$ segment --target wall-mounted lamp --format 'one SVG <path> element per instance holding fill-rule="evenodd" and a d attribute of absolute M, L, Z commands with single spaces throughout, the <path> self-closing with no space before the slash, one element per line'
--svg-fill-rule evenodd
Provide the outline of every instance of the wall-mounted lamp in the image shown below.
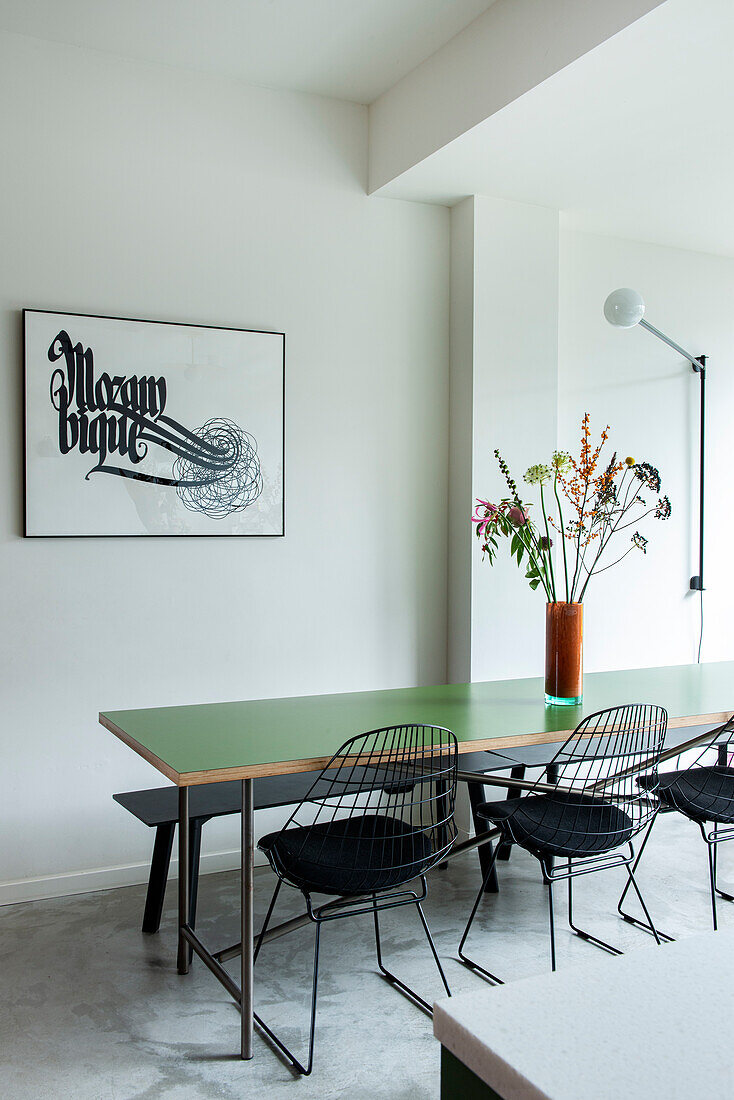
<path fill-rule="evenodd" d="M 706 356 L 694 356 L 644 319 L 645 305 L 640 293 L 628 288 L 621 288 L 612 292 L 607 298 L 604 304 L 604 314 L 609 323 L 617 327 L 630 328 L 638 324 L 660 339 L 690 362 L 693 370 L 698 374 L 700 381 L 700 476 L 699 499 L 699 574 L 690 578 L 690 589 L 703 592 L 704 568 L 704 470 L 705 448 L 705 374 Z"/>

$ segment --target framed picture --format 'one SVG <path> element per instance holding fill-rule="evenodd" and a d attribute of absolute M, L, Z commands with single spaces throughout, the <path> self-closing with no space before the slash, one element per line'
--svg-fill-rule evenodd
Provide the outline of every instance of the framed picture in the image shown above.
<path fill-rule="evenodd" d="M 25 537 L 136 536 L 282 536 L 284 532 L 284 409 L 285 335 L 280 333 L 29 310 L 23 310 L 25 375 Z"/>

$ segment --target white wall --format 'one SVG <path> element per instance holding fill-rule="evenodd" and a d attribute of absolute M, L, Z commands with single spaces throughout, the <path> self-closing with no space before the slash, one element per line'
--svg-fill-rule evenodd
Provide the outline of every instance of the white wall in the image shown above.
<path fill-rule="evenodd" d="M 445 675 L 448 292 L 448 211 L 440 209 L 366 197 L 367 111 L 356 105 L 259 89 L 7 35 L 0 39 L 0 133 L 2 137 L 0 231 L 0 539 L 2 727 L 0 901 L 144 878 L 152 836 L 111 801 L 113 791 L 156 785 L 162 778 L 96 724 L 98 710 L 440 682 Z M 287 537 L 283 540 L 22 540 L 22 379 L 20 310 L 23 306 L 281 330 L 287 333 Z M 233 822 L 209 825 L 209 849 L 235 847 Z"/>
<path fill-rule="evenodd" d="M 473 509 L 472 489 L 474 402 L 475 306 L 476 273 L 475 268 L 475 197 L 469 197 L 451 209 L 450 344 L 450 374 L 448 552 L 447 667 L 448 682 L 457 683 L 471 681 L 472 633 L 472 567 L 475 542 L 468 519 Z"/>
<path fill-rule="evenodd" d="M 643 531 L 649 540 L 646 557 L 634 555 L 590 584 L 585 603 L 585 660 L 588 670 L 682 663 L 695 660 L 699 625 L 698 597 L 688 590 L 690 576 L 698 571 L 698 380 L 685 360 L 643 329 L 619 330 L 608 325 L 601 310 L 608 292 L 623 285 L 637 289 L 646 301 L 648 320 L 692 353 L 711 356 L 707 366 L 706 546 L 704 660 L 734 660 L 734 588 L 731 582 L 731 550 L 734 533 L 731 424 L 734 407 L 734 260 L 562 229 L 560 242 L 559 443 L 569 449 L 578 446 L 578 426 L 584 411 L 590 411 L 595 432 L 609 422 L 612 427 L 610 442 L 624 454 L 657 465 L 674 510 L 668 523 L 649 522 Z"/>
<path fill-rule="evenodd" d="M 555 448 L 557 424 L 558 350 L 558 213 L 548 209 L 475 195 L 454 208 L 452 219 L 451 428 L 449 583 L 449 673 L 452 681 L 493 679 L 538 674 L 543 665 L 544 609 L 539 593 L 532 593 L 509 555 L 501 552 L 494 566 L 483 560 L 469 522 L 475 498 L 500 499 L 508 493 L 493 451 L 498 446 L 520 485 L 523 471 Z"/>
<path fill-rule="evenodd" d="M 546 208 L 477 197 L 475 319 L 473 497 L 491 498 L 491 485 L 498 485 L 501 497 L 508 491 L 500 476 L 493 450 L 498 446 L 520 486 L 523 470 L 540 455 L 553 449 L 557 428 L 558 344 L 558 265 L 559 227 L 558 212 Z M 472 679 L 479 680 L 538 674 L 544 647 L 544 608 L 537 592 L 531 592 L 516 564 L 505 554 L 492 570 L 482 559 L 475 539 L 472 569 Z"/>
<path fill-rule="evenodd" d="M 449 674 L 454 681 L 543 674 L 544 615 L 542 591 L 532 592 L 504 547 L 494 568 L 483 562 L 476 540 L 469 546 L 466 497 L 500 498 L 506 489 L 492 452 L 498 445 L 528 500 L 535 492 L 522 484 L 522 473 L 532 462 L 547 461 L 556 446 L 578 453 L 581 416 L 589 410 L 595 438 L 607 423 L 611 425 L 610 447 L 659 467 L 674 510 L 669 522 L 647 521 L 641 530 L 649 540 L 646 556 L 638 553 L 592 582 L 585 597 L 585 666 L 587 671 L 684 663 L 696 660 L 700 622 L 699 597 L 689 591 L 689 578 L 698 571 L 698 379 L 685 361 L 642 329 L 624 331 L 610 327 L 601 312 L 607 293 L 619 286 L 632 286 L 644 294 L 650 320 L 695 354 L 707 353 L 706 591 L 703 660 L 734 660 L 734 596 L 729 563 L 734 532 L 731 480 L 731 420 L 734 398 L 734 260 L 558 228 L 558 215 L 550 210 L 475 196 L 454 208 L 452 220 L 451 460 Z"/>

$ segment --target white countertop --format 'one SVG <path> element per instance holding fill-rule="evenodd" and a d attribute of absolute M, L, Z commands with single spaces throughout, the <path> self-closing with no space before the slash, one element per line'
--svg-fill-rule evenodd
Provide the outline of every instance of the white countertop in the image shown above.
<path fill-rule="evenodd" d="M 648 1100 L 721 1100 L 734 1096 L 734 933 L 719 931 L 688 938 L 658 947 L 653 943 L 618 958 L 601 954 L 589 963 L 491 988 L 477 978 L 476 990 L 435 1003 L 434 1034 L 442 1044 L 505 1100 L 616 1100 L 639 1097 Z"/>

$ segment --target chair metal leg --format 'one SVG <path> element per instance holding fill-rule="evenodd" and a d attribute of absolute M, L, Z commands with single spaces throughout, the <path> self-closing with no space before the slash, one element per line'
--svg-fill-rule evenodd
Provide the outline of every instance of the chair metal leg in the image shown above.
<path fill-rule="evenodd" d="M 715 885 L 717 882 L 717 876 L 718 854 L 718 850 L 716 845 L 712 845 L 713 851 L 713 859 L 714 881 Z M 717 887 L 717 889 L 717 895 L 719 892 Z"/>
<path fill-rule="evenodd" d="M 416 906 L 432 953 L 444 987 L 446 991 L 447 996 L 451 997 L 451 991 L 449 986 L 428 924 L 423 909 L 421 902 L 416 902 Z"/>
<path fill-rule="evenodd" d="M 716 900 L 717 896 L 729 902 L 734 902 L 734 896 L 718 887 L 718 844 L 729 838 L 724 838 L 718 841 L 710 839 L 707 835 L 704 823 L 698 822 L 703 839 L 707 846 L 709 869 L 710 888 L 713 926 L 714 930 L 718 930 L 718 921 Z"/>
<path fill-rule="evenodd" d="M 659 947 L 663 941 L 671 942 L 671 938 L 665 936 L 656 929 L 639 888 L 635 878 L 633 869 L 628 864 L 627 869 L 628 874 L 638 898 L 648 923 L 648 925 Z"/>
<path fill-rule="evenodd" d="M 315 936 L 309 1040 L 307 1065 L 302 1063 L 263 1020 L 259 1014 L 254 1013 L 254 1019 L 258 1027 L 267 1037 L 276 1049 L 286 1057 L 298 1074 L 308 1076 L 312 1072 L 315 1037 L 316 1011 L 317 1007 L 319 957 L 321 922 L 315 921 Z M 253 954 L 253 964 L 257 961 L 270 920 L 283 882 L 278 878 Z"/>
<path fill-rule="evenodd" d="M 312 1073 L 313 1063 L 318 987 L 319 950 L 320 942 L 321 922 L 315 921 L 315 937 L 312 988 L 308 1058 L 305 1066 L 279 1038 L 257 1013 L 253 1016 L 257 1025 L 277 1049 L 285 1056 L 300 1075 L 307 1076 Z"/>
<path fill-rule="evenodd" d="M 732 837 L 725 837 L 720 840 L 710 839 L 707 835 L 704 823 L 699 822 L 699 827 L 703 838 L 707 846 L 708 853 L 713 925 L 714 930 L 718 929 L 717 909 L 716 900 L 717 896 L 729 902 L 734 902 L 734 896 L 719 887 L 717 875 L 718 869 L 718 844 Z"/>
<path fill-rule="evenodd" d="M 490 876 L 495 872 L 495 865 L 497 857 L 498 847 L 496 845 L 475 900 L 458 948 L 458 958 L 460 962 L 492 984 L 496 985 L 505 984 L 502 980 L 465 954 L 464 947 L 470 930 Z"/>
<path fill-rule="evenodd" d="M 478 847 L 480 867 L 483 878 L 483 890 L 488 893 L 499 893 L 499 886 L 493 852 L 495 846 L 489 842 Z M 480 836 L 484 833 L 489 831 L 492 827 L 487 821 L 478 815 L 477 809 L 485 800 L 481 782 L 470 782 L 467 784 L 472 813 L 473 822 L 476 836 Z"/>
<path fill-rule="evenodd" d="M 714 883 L 716 894 L 722 899 L 730 902 L 734 902 L 734 895 L 731 894 L 721 889 L 718 885 L 717 875 L 718 869 L 718 844 L 721 842 L 717 842 L 712 845 L 713 849 Z"/>
<path fill-rule="evenodd" d="M 153 934 L 159 931 L 161 921 L 175 829 L 175 822 L 167 822 L 157 826 L 151 863 L 142 927 L 142 933 Z"/>
<path fill-rule="evenodd" d="M 630 884 L 636 893 L 646 919 L 646 924 L 633 918 L 628 921 L 643 928 L 654 936 L 657 944 L 661 945 L 663 941 L 671 942 L 672 937 L 667 937 L 658 931 L 652 919 L 634 875 L 634 868 L 629 864 L 625 864 L 629 879 L 625 892 Z M 589 942 L 614 955 L 622 955 L 624 952 L 596 936 L 578 927 L 573 920 L 573 876 L 568 877 L 568 917 L 569 925 L 576 935 Z"/>
<path fill-rule="evenodd" d="M 573 877 L 569 875 L 568 882 L 568 923 L 573 932 L 582 939 L 595 945 L 613 955 L 620 955 L 624 953 L 621 950 L 611 945 L 590 933 L 578 927 L 573 921 Z M 571 862 L 569 859 L 569 870 Z"/>
<path fill-rule="evenodd" d="M 381 939 L 379 924 L 379 914 L 376 897 L 373 895 L 373 913 L 377 959 L 379 970 L 386 979 L 426 1012 L 429 1017 L 433 1017 L 433 1011 L 431 1005 L 410 987 L 385 967 L 382 957 Z M 451 992 L 423 911 L 420 901 L 415 902 L 432 953 L 447 995 L 451 997 Z"/>
<path fill-rule="evenodd" d="M 620 916 L 624 921 L 656 937 L 665 942 L 675 942 L 674 937 L 655 928 L 651 921 L 646 923 L 626 912 L 623 908 L 624 899 L 632 885 L 640 897 L 634 876 L 658 815 L 654 815 L 646 832 L 631 868 L 631 873 L 628 867 L 628 880 L 619 899 L 617 909 Z M 643 902 L 643 912 L 645 907 Z"/>
<path fill-rule="evenodd" d="M 554 909 L 553 906 L 553 881 L 546 877 L 548 888 L 549 923 L 550 931 L 551 968 L 554 973 L 556 969 L 555 936 Z"/>
<path fill-rule="evenodd" d="M 321 924 L 317 921 L 315 933 L 314 960 L 312 987 L 312 999 L 309 1044 L 309 1055 L 307 1067 L 305 1071 L 305 1075 L 310 1074 L 313 1066 L 313 1060 L 317 1005 L 318 981 L 319 955 Z"/>
<path fill-rule="evenodd" d="M 710 887 L 712 909 L 713 925 L 714 931 L 718 930 L 716 900 L 716 886 L 715 853 L 715 845 L 707 843 L 709 865 Z"/>
<path fill-rule="evenodd" d="M 277 879 L 275 888 L 271 898 L 264 922 L 261 928 L 254 951 L 253 958 L 253 964 L 256 962 L 262 946 L 263 940 L 270 922 L 272 915 L 282 884 L 282 879 Z"/>

